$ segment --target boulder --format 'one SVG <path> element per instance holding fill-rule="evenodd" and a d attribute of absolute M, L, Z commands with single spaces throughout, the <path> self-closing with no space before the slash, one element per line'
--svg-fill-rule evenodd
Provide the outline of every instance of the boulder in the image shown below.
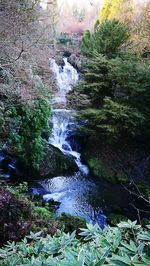
<path fill-rule="evenodd" d="M 55 60 L 57 65 L 63 67 L 65 64 L 62 56 L 56 56 Z"/>
<path fill-rule="evenodd" d="M 70 57 L 71 56 L 71 52 L 67 50 L 65 52 L 64 50 L 63 56 L 66 57 Z"/>
<path fill-rule="evenodd" d="M 73 158 L 71 158 L 63 154 L 59 149 L 54 147 L 51 145 L 49 145 L 48 150 L 43 161 L 42 162 L 39 169 L 39 176 L 42 177 L 54 177 L 63 175 L 75 172 L 76 171 L 78 171 L 78 168 Z"/>
<path fill-rule="evenodd" d="M 86 65 L 87 61 L 87 59 L 81 55 L 76 53 L 73 53 L 68 59 L 68 61 L 74 68 L 78 70 L 79 73 L 84 73 L 84 67 L 82 66 Z"/>
<path fill-rule="evenodd" d="M 91 107 L 91 103 L 90 99 L 87 95 L 83 94 L 82 94 L 79 92 L 75 90 L 72 91 L 67 94 L 67 106 L 68 108 L 77 109 L 86 109 Z"/>

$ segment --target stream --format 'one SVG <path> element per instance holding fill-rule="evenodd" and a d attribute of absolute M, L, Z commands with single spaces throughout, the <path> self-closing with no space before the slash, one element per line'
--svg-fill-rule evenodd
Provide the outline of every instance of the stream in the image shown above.
<path fill-rule="evenodd" d="M 79 80 L 79 75 L 75 68 L 64 57 L 64 66 L 58 66 L 53 58 L 51 59 L 50 66 L 56 78 L 58 89 L 52 99 L 53 113 L 50 123 L 52 123 L 52 133 L 49 139 L 49 143 L 60 150 L 65 155 L 73 158 L 78 168 L 78 171 L 70 175 L 62 176 L 53 176 L 55 177 L 35 181 L 31 180 L 29 182 L 30 192 L 33 194 L 42 195 L 45 201 L 53 200 L 59 203 L 56 212 L 58 216 L 65 213 L 84 218 L 88 221 L 94 223 L 92 224 L 98 223 L 102 229 L 107 223 L 107 217 L 109 220 L 109 215 L 123 215 L 133 220 L 137 219 L 137 211 L 132 206 L 139 204 L 140 208 L 144 207 L 142 202 L 132 195 L 119 184 L 111 184 L 107 182 L 95 180 L 90 174 L 88 167 L 81 161 L 81 142 L 82 138 L 79 138 L 78 126 L 81 121 L 77 121 L 75 117 L 76 115 L 76 111 L 67 109 L 66 95 Z M 4 154 L 0 154 L 0 162 L 1 170 L 0 174 L 5 180 L 9 180 L 10 176 L 14 174 L 18 176 L 22 176 L 16 166 L 15 161 L 11 161 L 6 158 Z M 143 164 L 141 166 L 143 170 Z"/>
<path fill-rule="evenodd" d="M 110 214 L 121 214 L 134 220 L 137 214 L 135 210 L 131 207 L 131 203 L 134 203 L 135 199 L 120 185 L 115 184 L 115 185 L 94 180 L 90 175 L 88 167 L 81 162 L 80 144 L 72 140 L 72 135 L 78 134 L 77 128 L 78 122 L 75 118 L 76 111 L 72 110 L 67 110 L 66 95 L 79 80 L 79 75 L 75 68 L 64 57 L 64 66 L 62 67 L 57 65 L 54 59 L 51 60 L 50 66 L 57 80 L 58 89 L 52 100 L 53 109 L 52 124 L 52 134 L 49 140 L 49 143 L 60 150 L 65 156 L 73 157 L 78 167 L 79 171 L 68 176 L 61 176 L 39 181 L 39 187 L 33 186 L 32 185 L 33 193 L 37 194 L 42 193 L 45 201 L 52 200 L 60 202 L 60 204 L 56 212 L 58 216 L 63 213 L 67 213 L 76 216 L 84 217 L 88 222 L 97 223 L 103 228 L 106 224 L 106 216 Z"/>
<path fill-rule="evenodd" d="M 49 140 L 49 143 L 60 150 L 64 155 L 71 157 L 74 159 L 78 167 L 79 171 L 69 176 L 60 176 L 45 180 L 39 181 L 40 186 L 46 191 L 49 192 L 42 197 L 47 201 L 52 199 L 60 202 L 59 208 L 57 210 L 57 214 L 59 215 L 65 212 L 69 214 L 82 217 L 89 221 L 94 222 L 92 223 L 98 222 L 104 228 L 106 218 L 101 208 L 94 209 L 90 201 L 93 197 L 93 192 L 95 193 L 97 189 L 95 182 L 89 177 L 89 170 L 87 166 L 82 163 L 81 159 L 81 155 L 79 149 L 79 144 L 72 141 L 71 135 L 76 134 L 78 123 L 75 118 L 76 112 L 73 110 L 68 110 L 66 107 L 66 95 L 79 80 L 79 75 L 75 68 L 67 61 L 67 58 L 64 58 L 64 66 L 62 67 L 57 65 L 54 59 L 51 59 L 50 65 L 53 72 L 55 76 L 57 81 L 58 89 L 52 100 L 53 109 L 52 124 L 52 134 Z M 34 193 L 38 193 L 38 192 L 34 186 Z"/>

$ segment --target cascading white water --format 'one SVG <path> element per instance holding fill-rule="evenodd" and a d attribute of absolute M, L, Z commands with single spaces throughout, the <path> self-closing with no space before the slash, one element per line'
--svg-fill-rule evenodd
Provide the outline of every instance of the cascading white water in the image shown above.
<path fill-rule="evenodd" d="M 97 186 L 94 181 L 90 177 L 88 167 L 82 163 L 81 158 L 81 154 L 73 148 L 74 144 L 74 137 L 77 133 L 77 129 L 78 121 L 76 121 L 75 116 L 76 112 L 72 110 L 67 110 L 66 94 L 71 90 L 73 85 L 78 81 L 79 77 L 77 72 L 68 62 L 65 57 L 63 67 L 57 65 L 54 59 L 51 60 L 51 68 L 55 74 L 58 86 L 58 90 L 53 99 L 53 112 L 52 121 L 53 125 L 52 130 L 52 134 L 49 140 L 50 144 L 60 149 L 62 153 L 75 159 L 75 161 L 79 169 L 79 171 L 71 175 L 63 176 L 58 176 L 48 179 L 39 181 L 37 186 L 33 185 L 32 189 L 34 193 L 38 194 L 42 192 L 44 200 L 48 201 L 50 200 L 59 201 L 60 204 L 56 211 L 57 215 L 61 215 L 63 213 L 68 213 L 75 216 L 79 216 L 84 218 L 88 221 L 94 223 L 96 222 L 103 228 L 106 222 L 106 218 L 102 211 L 101 204 L 104 200 L 99 199 L 99 192 L 101 187 Z"/>
<path fill-rule="evenodd" d="M 52 103 L 54 106 L 58 104 L 63 106 L 64 109 L 66 105 L 66 93 L 68 93 L 71 89 L 72 91 L 72 86 L 78 81 L 79 77 L 78 73 L 71 65 L 67 60 L 67 58 L 64 58 L 64 66 L 58 66 L 55 61 L 54 59 L 51 59 L 50 65 L 52 70 L 56 77 L 58 87 L 58 91 L 53 98 Z"/>
<path fill-rule="evenodd" d="M 50 139 L 49 138 L 49 143 L 58 148 L 66 155 L 74 158 L 77 165 L 79 169 L 83 174 L 87 175 L 89 171 L 87 166 L 81 163 L 81 155 L 79 152 L 72 150 L 72 148 L 70 144 L 67 139 L 70 133 L 70 131 L 75 130 L 76 126 L 76 121 L 74 121 L 74 118 L 75 112 L 70 110 L 65 109 L 66 105 L 66 93 L 70 91 L 72 89 L 72 85 L 74 85 L 78 80 L 79 79 L 78 72 L 68 63 L 67 58 L 64 58 L 64 64 L 65 64 L 62 69 L 62 67 L 57 65 L 55 61 L 55 60 L 52 59 L 51 64 L 51 68 L 56 76 L 58 87 L 58 91 L 56 95 L 53 100 L 53 104 L 54 106 L 58 104 L 63 108 L 59 109 L 54 109 L 53 111 L 52 124 L 53 122 L 52 135 Z"/>

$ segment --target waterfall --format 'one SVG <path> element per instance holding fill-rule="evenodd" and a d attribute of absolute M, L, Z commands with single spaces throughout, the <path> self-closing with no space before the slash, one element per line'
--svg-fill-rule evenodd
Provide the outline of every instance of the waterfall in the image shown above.
<path fill-rule="evenodd" d="M 87 175 L 89 171 L 87 166 L 82 163 L 81 160 L 81 155 L 78 151 L 74 151 L 71 146 L 71 145 L 68 140 L 69 134 L 75 130 L 77 126 L 77 122 L 74 118 L 75 114 L 75 111 L 69 110 L 66 109 L 66 94 L 71 90 L 73 85 L 78 81 L 79 77 L 78 72 L 68 63 L 67 58 L 64 58 L 64 66 L 62 67 L 57 65 L 54 59 L 51 60 L 51 68 L 57 79 L 58 91 L 55 96 L 53 100 L 53 106 L 57 105 L 57 104 L 63 108 L 53 110 L 52 123 L 53 124 L 52 131 L 52 135 L 49 140 L 49 143 L 54 146 L 58 148 L 62 151 L 62 153 L 68 156 L 73 157 L 79 169 L 82 173 L 83 174 Z"/>
<path fill-rule="evenodd" d="M 70 91 L 72 90 L 72 86 L 76 84 L 76 83 L 79 79 L 79 76 L 77 70 L 71 66 L 71 65 L 67 60 L 67 58 L 64 58 L 64 66 L 58 66 L 53 58 L 52 60 L 51 58 L 50 66 L 52 70 L 56 77 L 58 87 L 58 91 L 57 92 L 53 98 L 52 103 L 54 106 L 58 105 L 62 105 L 64 109 L 66 105 L 66 94 Z"/>

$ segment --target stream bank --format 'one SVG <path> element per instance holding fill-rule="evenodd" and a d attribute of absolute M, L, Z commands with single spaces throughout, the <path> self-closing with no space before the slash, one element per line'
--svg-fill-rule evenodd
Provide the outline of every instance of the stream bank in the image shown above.
<path fill-rule="evenodd" d="M 75 118 L 76 111 L 68 109 L 67 105 L 66 94 L 72 90 L 73 85 L 75 85 L 79 78 L 78 72 L 68 62 L 67 58 L 65 58 L 63 67 L 57 65 L 54 59 L 52 59 L 50 65 L 52 70 L 56 77 L 58 89 L 54 95 L 52 100 L 53 108 L 53 115 L 50 124 L 52 124 L 52 133 L 48 141 L 50 145 L 58 151 L 61 156 L 67 156 L 68 160 L 73 162 L 69 172 L 65 172 L 61 167 L 62 161 L 57 160 L 55 167 L 54 167 L 50 156 L 47 156 L 43 163 L 45 175 L 41 180 L 40 175 L 33 173 L 37 180 L 30 178 L 29 183 L 30 193 L 43 196 L 43 199 L 48 202 L 53 201 L 59 202 L 59 205 L 56 211 L 56 215 L 60 216 L 64 213 L 68 213 L 71 215 L 81 217 L 92 223 L 98 223 L 102 228 L 107 224 L 107 219 L 111 222 L 114 216 L 123 220 L 127 217 L 133 220 L 137 219 L 137 211 L 132 206 L 138 200 L 127 192 L 123 186 L 117 182 L 110 183 L 110 180 L 96 179 L 92 176 L 85 162 L 90 158 L 91 160 L 92 148 L 96 145 L 97 148 L 99 146 L 95 143 L 87 142 L 91 149 L 89 154 L 84 151 L 81 157 L 81 146 L 87 146 L 81 143 L 84 138 L 78 131 L 78 127 L 81 122 Z M 144 204 L 140 200 L 139 204 L 140 208 L 144 208 Z M 102 168 L 98 168 L 98 172 L 102 173 Z M 47 167 L 52 170 L 50 172 L 46 171 Z M 106 157 L 108 156 L 105 148 L 101 150 L 106 152 Z M 94 159 L 97 159 L 96 154 L 94 154 Z M 116 161 L 117 163 L 118 157 L 117 156 Z M 53 170 L 57 168 L 56 172 Z"/>

